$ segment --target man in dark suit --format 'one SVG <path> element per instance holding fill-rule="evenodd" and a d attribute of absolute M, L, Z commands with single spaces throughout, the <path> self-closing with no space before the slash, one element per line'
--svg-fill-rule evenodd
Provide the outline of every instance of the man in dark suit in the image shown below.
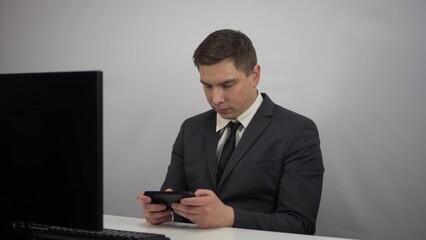
<path fill-rule="evenodd" d="M 146 220 L 153 224 L 159 224 L 170 220 L 191 221 L 202 228 L 231 227 L 310 234 L 315 234 L 315 226 L 321 195 L 324 169 L 322 159 L 318 131 L 314 122 L 307 118 L 277 105 L 265 94 L 259 92 L 257 88 L 260 78 L 260 67 L 257 63 L 255 50 L 249 38 L 241 32 L 227 29 L 213 32 L 201 43 L 194 53 L 194 62 L 200 73 L 200 78 L 207 100 L 213 109 L 185 120 L 173 146 L 171 162 L 161 190 L 174 191 L 193 191 L 196 197 L 182 199 L 179 203 L 172 204 L 172 210 L 167 210 L 164 204 L 152 204 L 149 197 L 139 194 Z"/>

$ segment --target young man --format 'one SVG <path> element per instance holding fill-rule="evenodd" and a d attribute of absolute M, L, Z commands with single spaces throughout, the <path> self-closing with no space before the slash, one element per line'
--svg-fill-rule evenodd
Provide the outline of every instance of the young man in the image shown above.
<path fill-rule="evenodd" d="M 207 37 L 194 52 L 193 60 L 200 73 L 200 81 L 204 88 L 205 95 L 212 109 L 188 119 L 182 125 L 173 147 L 172 156 L 166 177 L 161 189 L 169 191 L 193 191 L 196 197 L 182 199 L 179 203 L 172 204 L 172 210 L 167 210 L 165 204 L 151 204 L 151 199 L 143 194 L 137 195 L 143 207 L 146 220 L 154 225 L 173 220 L 193 222 L 202 228 L 233 227 L 310 234 L 315 234 L 315 224 L 321 196 L 324 169 L 322 159 L 318 131 L 314 122 L 305 117 L 274 104 L 267 95 L 259 92 L 257 88 L 260 78 L 260 67 L 257 63 L 256 52 L 249 38 L 241 32 L 227 29 L 214 32 Z M 227 160 L 224 155 L 231 155 Z"/>

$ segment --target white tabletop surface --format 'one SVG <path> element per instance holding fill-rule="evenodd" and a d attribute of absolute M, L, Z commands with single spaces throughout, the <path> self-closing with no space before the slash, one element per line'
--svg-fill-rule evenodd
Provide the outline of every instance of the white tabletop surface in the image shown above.
<path fill-rule="evenodd" d="M 295 240 L 335 240 L 339 238 L 336 238 L 319 236 L 315 236 L 295 234 L 266 231 L 250 230 L 246 229 L 232 228 L 200 229 L 195 224 L 175 223 L 166 223 L 159 225 L 151 225 L 142 218 L 121 217 L 121 216 L 104 215 L 104 228 L 153 233 L 158 233 L 163 234 L 173 240 L 243 240 L 265 240 L 263 239 L 272 240 L 277 239 L 284 240 L 282 239 Z"/>

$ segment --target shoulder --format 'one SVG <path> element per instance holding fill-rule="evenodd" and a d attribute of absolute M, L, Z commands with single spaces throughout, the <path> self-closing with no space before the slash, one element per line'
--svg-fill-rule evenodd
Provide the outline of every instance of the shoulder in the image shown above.
<path fill-rule="evenodd" d="M 216 118 L 216 112 L 213 110 L 209 110 L 205 112 L 204 112 L 188 118 L 184 121 L 184 124 L 191 124 L 204 123 L 208 121 L 215 120 Z"/>
<path fill-rule="evenodd" d="M 284 123 L 289 125 L 303 123 L 311 124 L 315 125 L 315 123 L 309 118 L 301 114 L 283 107 L 275 103 L 265 94 L 263 94 L 264 100 L 259 110 L 262 114 L 269 118 L 272 122 Z"/>
<path fill-rule="evenodd" d="M 216 120 L 216 112 L 213 110 L 209 110 L 207 111 L 188 118 L 182 123 L 181 127 L 181 131 L 186 131 L 195 132 L 203 130 L 206 126 L 206 124 L 213 126 L 215 126 Z"/>
<path fill-rule="evenodd" d="M 274 116 L 278 119 L 282 121 L 299 122 L 313 123 L 314 124 L 313 120 L 312 120 L 306 116 L 305 116 L 301 114 L 285 108 L 279 105 L 274 104 Z"/>

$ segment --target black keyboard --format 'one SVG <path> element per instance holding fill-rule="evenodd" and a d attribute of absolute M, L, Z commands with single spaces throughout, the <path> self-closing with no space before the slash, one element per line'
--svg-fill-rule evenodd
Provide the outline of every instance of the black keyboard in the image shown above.
<path fill-rule="evenodd" d="M 76 229 L 59 227 L 42 225 L 30 224 L 32 235 L 35 239 L 44 239 L 67 240 L 98 240 L 102 239 L 109 240 L 169 240 L 171 239 L 162 234 L 129 231 L 109 229 L 105 229 L 102 231 L 95 231 Z"/>

